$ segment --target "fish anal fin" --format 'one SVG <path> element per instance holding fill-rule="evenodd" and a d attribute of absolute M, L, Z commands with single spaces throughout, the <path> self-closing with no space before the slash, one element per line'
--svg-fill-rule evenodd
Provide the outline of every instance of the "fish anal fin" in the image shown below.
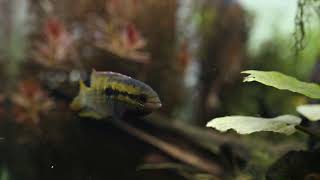
<path fill-rule="evenodd" d="M 84 117 L 92 118 L 97 119 L 102 119 L 103 117 L 99 114 L 97 112 L 91 111 L 83 111 L 79 113 L 79 116 Z"/>

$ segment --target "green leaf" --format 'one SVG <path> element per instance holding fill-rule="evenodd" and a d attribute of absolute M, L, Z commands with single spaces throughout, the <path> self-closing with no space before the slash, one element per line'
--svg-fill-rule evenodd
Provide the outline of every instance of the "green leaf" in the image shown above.
<path fill-rule="evenodd" d="M 307 105 L 302 105 L 297 107 L 296 110 L 301 114 L 307 118 L 308 120 L 312 121 L 316 121 L 320 120 L 320 104 L 309 104 Z"/>
<path fill-rule="evenodd" d="M 302 94 L 311 98 L 318 99 L 320 99 L 320 86 L 317 84 L 313 83 L 309 83 L 300 81 L 293 77 L 274 71 L 266 71 L 246 70 L 248 71 L 246 71 L 241 72 L 245 74 L 249 74 L 248 76 L 244 78 L 244 82 L 249 82 L 256 81 L 266 85 L 274 87 L 278 89 L 284 90 L 288 90 L 294 92 Z"/>
<path fill-rule="evenodd" d="M 284 115 L 273 118 L 264 118 L 245 116 L 228 116 L 224 117 L 216 118 L 207 123 L 206 127 L 211 127 L 223 132 L 228 130 L 230 129 L 234 129 L 237 133 L 242 134 L 249 134 L 254 132 L 265 131 L 270 131 L 284 134 L 289 135 L 295 132 L 295 126 L 299 124 L 300 124 L 301 120 L 299 117 L 291 115 Z"/>

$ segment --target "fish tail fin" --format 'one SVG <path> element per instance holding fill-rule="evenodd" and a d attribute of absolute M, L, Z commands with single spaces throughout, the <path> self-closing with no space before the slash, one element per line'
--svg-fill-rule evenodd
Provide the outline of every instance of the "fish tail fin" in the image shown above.
<path fill-rule="evenodd" d="M 70 107 L 72 110 L 79 111 L 82 109 L 82 104 L 85 93 L 88 92 L 89 88 L 89 87 L 86 86 L 82 80 L 80 80 L 79 83 L 80 88 L 78 96 L 74 98 L 74 99 L 70 105 Z"/>
<path fill-rule="evenodd" d="M 88 88 L 82 80 L 81 80 L 79 81 L 80 93 L 86 92 L 89 90 L 89 86 Z"/>

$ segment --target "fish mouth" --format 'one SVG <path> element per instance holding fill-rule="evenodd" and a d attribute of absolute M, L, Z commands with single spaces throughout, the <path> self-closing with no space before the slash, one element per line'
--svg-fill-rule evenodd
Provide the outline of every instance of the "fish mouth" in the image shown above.
<path fill-rule="evenodd" d="M 162 104 L 159 98 L 157 97 L 153 98 L 148 99 L 146 103 L 144 103 L 145 108 L 152 110 L 161 108 L 162 106 Z"/>

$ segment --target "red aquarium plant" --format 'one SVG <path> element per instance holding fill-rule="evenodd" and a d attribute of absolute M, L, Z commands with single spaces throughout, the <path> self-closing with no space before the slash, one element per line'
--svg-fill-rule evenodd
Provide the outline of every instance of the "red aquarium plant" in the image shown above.
<path fill-rule="evenodd" d="M 54 106 L 54 104 L 53 100 L 49 98 L 47 94 L 40 86 L 36 81 L 30 80 L 25 80 L 21 82 L 20 83 L 18 87 L 18 91 L 12 95 L 11 99 L 13 103 L 14 107 L 13 111 L 15 116 L 16 123 L 38 124 L 40 120 L 41 115 L 48 113 Z"/>
<path fill-rule="evenodd" d="M 134 61 L 138 63 L 145 63 L 143 64 L 149 63 L 150 59 L 149 54 L 142 50 L 146 47 L 146 42 L 137 29 L 134 24 L 130 23 L 121 28 L 115 28 L 110 24 L 106 24 L 102 27 L 105 31 L 98 30 L 100 35 L 95 37 L 95 45 L 100 48 L 105 50 L 122 58 Z"/>
<path fill-rule="evenodd" d="M 150 58 L 148 53 L 144 51 L 146 46 L 146 42 L 139 31 L 134 22 L 134 18 L 137 16 L 139 8 L 139 2 L 132 0 L 113 0 L 106 2 L 106 11 L 108 19 L 107 21 L 98 19 L 97 24 L 95 31 L 95 45 L 100 48 L 105 50 L 124 59 L 133 61 L 139 63 L 145 64 L 150 62 Z M 126 7 L 125 9 L 122 7 Z"/>
<path fill-rule="evenodd" d="M 71 33 L 68 32 L 63 22 L 58 19 L 54 17 L 50 17 L 45 20 L 43 27 L 42 34 L 43 39 L 41 41 L 37 41 L 35 44 L 36 47 L 33 53 L 35 61 L 45 66 L 49 67 L 56 66 L 60 67 L 64 67 L 74 60 L 76 54 L 74 46 L 74 39 Z"/>

